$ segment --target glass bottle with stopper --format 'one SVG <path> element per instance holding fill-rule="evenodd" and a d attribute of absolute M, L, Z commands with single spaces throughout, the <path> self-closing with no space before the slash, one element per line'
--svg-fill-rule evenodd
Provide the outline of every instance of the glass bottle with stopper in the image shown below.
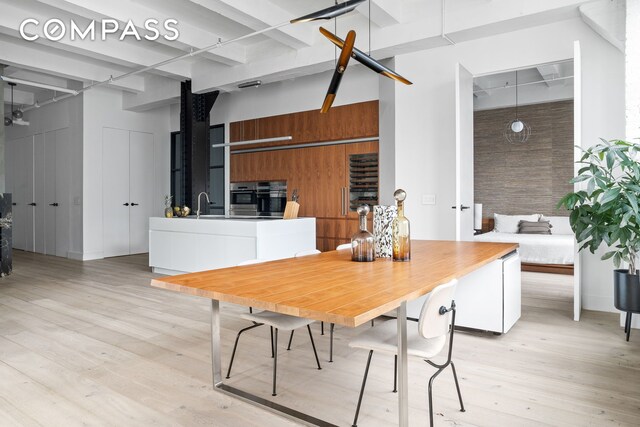
<path fill-rule="evenodd" d="M 406 191 L 399 189 L 394 192 L 394 197 L 397 203 L 397 217 L 393 220 L 392 229 L 393 261 L 409 261 L 411 257 L 410 252 L 410 222 L 404 215 L 404 201 L 406 198 Z"/>
<path fill-rule="evenodd" d="M 370 262 L 375 260 L 374 247 L 375 246 L 374 237 L 371 233 L 367 231 L 367 216 L 370 211 L 369 205 L 363 204 L 356 209 L 359 216 L 359 231 L 353 235 L 351 242 L 352 252 L 352 261 L 363 262 Z"/>

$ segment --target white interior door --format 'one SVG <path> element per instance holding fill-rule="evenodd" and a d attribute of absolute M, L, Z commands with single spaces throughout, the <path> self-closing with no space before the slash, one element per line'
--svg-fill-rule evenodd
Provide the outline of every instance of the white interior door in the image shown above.
<path fill-rule="evenodd" d="M 130 201 L 129 194 L 129 131 L 110 128 L 103 128 L 103 248 L 103 255 L 106 257 L 126 255 L 130 253 L 129 248 L 129 205 Z"/>
<path fill-rule="evenodd" d="M 25 208 L 24 243 L 24 251 L 34 252 L 35 248 L 34 234 L 35 210 L 34 179 L 34 143 L 36 136 L 24 138 L 22 157 L 25 171 L 24 174 L 24 182 L 23 189 Z"/>
<path fill-rule="evenodd" d="M 45 247 L 46 235 L 45 225 L 46 211 L 46 200 L 45 196 L 46 192 L 46 179 L 45 174 L 46 164 L 45 159 L 46 155 L 45 148 L 45 134 L 36 134 L 34 137 L 33 147 L 34 151 L 34 198 L 35 206 L 33 207 L 34 213 L 34 251 L 42 254 L 46 253 Z"/>
<path fill-rule="evenodd" d="M 69 249 L 69 228 L 70 202 L 69 197 L 71 181 L 69 163 L 70 154 L 69 149 L 69 131 L 67 127 L 56 131 L 55 136 L 56 140 L 55 149 L 55 199 L 52 203 L 58 204 L 54 207 L 55 213 L 55 249 L 54 251 L 56 256 L 67 257 Z"/>
<path fill-rule="evenodd" d="M 581 133 L 582 125 L 582 90 L 581 67 L 581 51 L 579 41 L 574 41 L 574 146 L 576 147 L 574 151 L 575 161 L 579 160 L 582 154 L 578 147 L 582 147 L 582 137 Z M 581 280 L 580 255 L 578 252 L 578 245 L 576 241 L 575 245 L 574 266 L 574 320 L 579 322 L 581 313 Z M 574 176 L 576 176 L 580 165 L 574 162 Z M 581 183 L 576 183 L 575 188 L 576 192 L 580 189 Z"/>
<path fill-rule="evenodd" d="M 154 135 L 149 133 L 130 131 L 130 180 L 129 185 L 131 206 L 130 211 L 130 225 L 129 229 L 130 239 L 130 253 L 147 253 L 149 246 L 149 217 L 153 215 L 154 193 Z"/>
<path fill-rule="evenodd" d="M 20 138 L 8 141 L 7 140 L 5 157 L 6 171 L 6 181 L 7 191 L 12 194 L 12 214 L 13 218 L 12 241 L 14 249 L 24 250 L 25 244 L 26 205 L 24 199 L 24 190 L 26 178 L 26 173 L 24 156 L 26 155 L 25 138 Z"/>
<path fill-rule="evenodd" d="M 55 255 L 56 239 L 56 209 L 55 205 L 56 201 L 56 131 L 49 131 L 44 134 L 44 179 L 43 186 L 44 190 L 42 207 L 41 209 L 44 213 L 44 233 L 43 237 L 44 243 L 43 253 L 50 255 Z M 41 239 L 37 238 L 37 241 Z"/>
<path fill-rule="evenodd" d="M 459 63 L 456 66 L 456 203 L 454 208 L 456 217 L 456 240 L 469 241 L 473 240 L 473 214 L 474 192 L 473 159 L 473 75 Z"/>

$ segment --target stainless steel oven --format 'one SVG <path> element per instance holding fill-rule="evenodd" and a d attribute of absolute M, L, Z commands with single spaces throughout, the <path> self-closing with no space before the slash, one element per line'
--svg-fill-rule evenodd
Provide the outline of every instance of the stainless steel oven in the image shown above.
<path fill-rule="evenodd" d="M 287 199 L 287 185 L 285 181 L 272 181 L 270 182 L 257 182 L 257 206 L 258 216 L 275 217 L 283 217 Z"/>
<path fill-rule="evenodd" d="M 230 214 L 236 216 L 257 216 L 257 192 L 256 190 L 257 186 L 255 182 L 245 182 L 241 183 L 230 183 Z"/>

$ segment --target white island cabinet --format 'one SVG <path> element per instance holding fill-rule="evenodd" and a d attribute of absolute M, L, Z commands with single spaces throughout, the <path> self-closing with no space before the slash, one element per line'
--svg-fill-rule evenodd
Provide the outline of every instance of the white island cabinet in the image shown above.
<path fill-rule="evenodd" d="M 276 219 L 208 217 L 195 218 L 166 218 L 152 217 L 149 223 L 149 264 L 156 273 L 173 275 L 235 266 L 241 262 L 253 259 L 273 260 L 293 257 L 296 253 L 316 248 L 316 231 L 315 218 L 301 218 L 289 220 Z"/>

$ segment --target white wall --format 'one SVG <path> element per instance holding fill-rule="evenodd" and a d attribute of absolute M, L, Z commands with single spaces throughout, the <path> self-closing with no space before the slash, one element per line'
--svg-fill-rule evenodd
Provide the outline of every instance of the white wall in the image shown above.
<path fill-rule="evenodd" d="M 105 88 L 97 88 L 85 92 L 83 111 L 84 122 L 83 137 L 83 180 L 84 184 L 83 195 L 84 212 L 83 217 L 83 250 L 82 259 L 94 259 L 102 257 L 103 243 L 103 235 L 102 218 L 103 214 L 102 199 L 103 175 L 102 152 L 102 128 L 108 127 L 132 131 L 154 133 L 155 153 L 149 153 L 155 160 L 155 186 L 152 190 L 157 203 L 153 215 L 162 215 L 164 195 L 169 193 L 170 185 L 169 177 L 170 165 L 170 134 L 171 126 L 170 107 L 166 106 L 145 112 L 134 112 L 122 110 L 123 101 L 121 92 Z"/>
<path fill-rule="evenodd" d="M 211 117 L 211 124 L 217 124 L 303 111 L 319 109 L 322 104 L 334 70 L 327 72 L 269 84 L 255 88 L 247 88 L 242 90 L 221 94 L 212 110 Z M 343 78 L 334 106 L 350 104 L 378 99 L 378 76 L 361 66 L 351 62 Z"/>
<path fill-rule="evenodd" d="M 612 138 L 624 136 L 624 55 L 595 33 L 577 18 L 566 21 L 494 36 L 449 46 L 396 57 L 396 70 L 415 82 L 413 86 L 406 87 L 399 84 L 396 88 L 396 185 L 407 190 L 406 212 L 412 223 L 412 237 L 420 239 L 453 239 L 455 235 L 454 212 L 451 208 L 455 201 L 455 68 L 458 61 L 475 75 L 484 74 L 573 58 L 573 40 L 580 40 L 583 60 L 583 112 L 582 145 L 586 147 L 598 142 L 599 137 Z M 610 264 L 601 262 L 597 256 L 582 254 L 583 308 L 613 311 L 612 273 Z M 421 205 L 422 194 L 436 194 L 436 205 Z"/>
<path fill-rule="evenodd" d="M 83 179 L 82 168 L 83 162 L 82 153 L 83 121 L 82 123 L 83 95 L 79 95 L 26 112 L 23 119 L 30 122 L 30 126 L 14 126 L 6 127 L 6 139 L 11 140 L 16 138 L 27 137 L 46 132 L 65 128 L 69 128 L 68 161 L 68 168 L 70 186 L 68 193 L 62 196 L 70 207 L 69 211 L 68 226 L 69 255 L 82 252 L 82 191 Z M 7 163 L 13 159 L 6 159 Z"/>

